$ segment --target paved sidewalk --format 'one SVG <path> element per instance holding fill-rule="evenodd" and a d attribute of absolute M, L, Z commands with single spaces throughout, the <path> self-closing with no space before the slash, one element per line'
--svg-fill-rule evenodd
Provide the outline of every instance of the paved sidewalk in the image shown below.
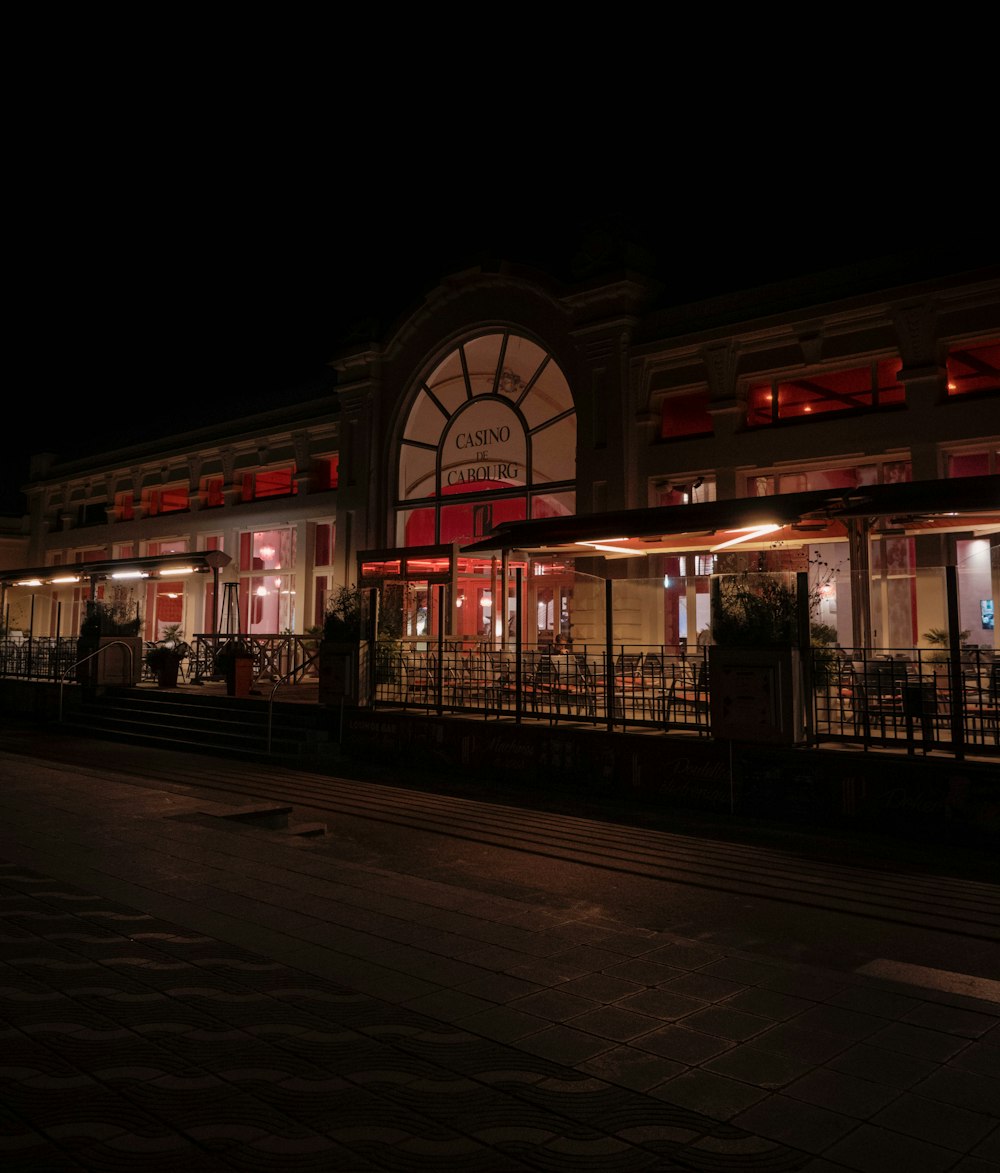
<path fill-rule="evenodd" d="M 1000 1168 L 1000 983 L 980 982 L 976 997 L 762 960 L 546 903 L 505 898 L 339 859 L 335 836 L 313 841 L 232 824 L 191 785 L 131 781 L 110 769 L 76 768 L 0 754 L 0 1113 L 0 1163 L 10 1170 L 497 1170 L 951 1170 L 979 1173 Z M 982 884 L 983 903 L 996 907 L 1000 891 Z"/>

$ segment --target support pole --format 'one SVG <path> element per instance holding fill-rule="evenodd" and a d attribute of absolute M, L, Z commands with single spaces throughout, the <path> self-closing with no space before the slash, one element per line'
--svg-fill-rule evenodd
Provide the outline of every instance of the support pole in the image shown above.
<path fill-rule="evenodd" d="M 443 662 L 444 646 L 444 614 L 445 592 L 446 588 L 444 584 L 438 584 L 437 589 L 437 678 L 436 682 L 437 700 L 437 710 L 440 717 L 443 713 L 443 676 L 444 666 Z"/>
<path fill-rule="evenodd" d="M 613 625 L 613 583 L 612 579 L 605 579 L 605 680 L 607 728 L 609 732 L 613 732 L 615 697 L 613 642 L 614 638 Z"/>
<path fill-rule="evenodd" d="M 953 564 L 945 567 L 949 640 L 949 666 L 950 688 L 952 700 L 951 708 L 952 744 L 956 759 L 963 760 L 965 756 L 965 737 L 963 681 L 961 667 L 961 651 L 957 572 L 957 567 Z"/>
<path fill-rule="evenodd" d="M 807 572 L 799 571 L 796 575 L 796 589 L 797 639 L 799 647 L 800 668 L 802 675 L 804 707 L 804 732 L 807 745 L 813 743 L 813 707 L 814 701 L 813 692 L 814 680 L 811 644 L 809 584 Z M 794 687 L 794 681 L 789 683 Z"/>
<path fill-rule="evenodd" d="M 519 566 L 515 568 L 515 723 L 520 725 L 522 721 L 522 669 L 523 643 L 521 619 L 521 604 L 523 568 Z"/>

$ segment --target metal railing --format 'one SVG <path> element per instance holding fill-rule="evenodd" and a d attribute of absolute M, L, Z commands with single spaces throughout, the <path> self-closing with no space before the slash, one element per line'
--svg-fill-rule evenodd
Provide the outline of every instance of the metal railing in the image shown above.
<path fill-rule="evenodd" d="M 444 641 L 441 646 L 400 642 L 371 644 L 371 703 L 408 710 L 477 714 L 488 720 L 508 716 L 603 726 L 609 729 L 643 729 L 711 735 L 708 648 L 673 645 L 616 645 L 610 656 L 604 645 L 577 645 L 567 651 L 539 648 L 522 649 L 519 663 L 515 652 L 470 649 Z M 904 748 L 910 753 L 944 752 L 961 758 L 966 752 L 1000 756 L 1000 658 L 986 647 L 965 648 L 956 662 L 941 650 L 912 648 L 872 650 L 813 647 L 808 656 L 810 735 L 813 743 L 838 742 Z M 314 637 L 286 635 L 199 636 L 194 637 L 187 675 L 196 680 L 215 675 L 215 657 L 231 637 L 248 646 L 254 657 L 254 677 L 291 685 L 316 678 L 318 644 Z M 80 663 L 76 636 L 0 640 L 0 676 L 63 683 Z"/>
<path fill-rule="evenodd" d="M 965 648 L 956 663 L 945 652 L 922 649 L 906 649 L 870 651 L 812 648 L 814 732 L 816 740 L 859 742 L 864 745 L 902 745 L 910 752 L 946 751 L 961 756 L 968 750 L 978 753 L 1000 753 L 1000 662 L 988 648 Z"/>
<path fill-rule="evenodd" d="M 678 645 L 649 646 L 617 645 L 610 655 L 604 646 L 579 645 L 570 650 L 522 649 L 520 664 L 514 651 L 469 650 L 447 645 L 442 649 L 376 644 L 373 650 L 374 703 L 417 709 L 478 712 L 488 719 L 515 712 L 547 718 L 552 724 L 567 720 L 618 727 L 645 725 L 708 732 L 708 676 L 706 647 L 689 650 Z"/>
<path fill-rule="evenodd" d="M 373 647 L 373 704 L 442 713 L 476 713 L 488 719 L 521 714 L 554 724 L 568 721 L 620 729 L 643 728 L 711 735 L 709 649 L 702 647 L 618 645 L 609 659 L 606 649 L 582 646 L 567 652 L 523 649 L 519 671 L 515 653 L 453 647 L 418 647 L 396 644 Z M 813 646 L 806 667 L 812 695 L 802 695 L 812 721 L 806 723 L 813 743 L 836 741 L 860 743 L 863 747 L 892 745 L 915 752 L 1000 754 L 1000 663 L 987 648 L 964 651 L 957 666 L 943 652 L 918 649 L 867 651 Z"/>
<path fill-rule="evenodd" d="M 77 660 L 78 636 L 54 637 L 28 637 L 17 640 L 9 638 L 0 640 L 0 677 L 58 681 L 64 672 Z"/>
<path fill-rule="evenodd" d="M 298 684 L 315 666 L 318 643 L 315 637 L 290 634 L 261 634 L 239 633 L 223 635 L 195 634 L 192 645 L 192 665 L 191 674 L 196 680 L 221 674 L 216 670 L 216 657 L 232 642 L 239 643 L 253 655 L 253 677 L 255 681 L 266 679 Z"/>
<path fill-rule="evenodd" d="M 96 659 L 115 648 L 124 648 L 127 655 L 128 671 L 127 678 L 130 680 L 134 679 L 134 659 L 132 646 L 125 640 L 115 640 L 104 645 L 84 656 L 69 665 L 64 674 L 59 679 L 58 720 L 61 724 L 63 717 L 63 703 L 64 687 L 70 673 L 75 673 L 78 668 L 92 660 Z"/>

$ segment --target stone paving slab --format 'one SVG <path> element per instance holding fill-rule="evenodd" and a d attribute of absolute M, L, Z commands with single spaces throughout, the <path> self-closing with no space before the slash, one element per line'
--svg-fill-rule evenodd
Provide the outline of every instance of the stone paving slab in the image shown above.
<path fill-rule="evenodd" d="M 32 778 L 13 772 L 0 759 L 0 1050 L 0 1160 L 11 1154 L 16 1168 L 212 1168 L 339 1169 L 790 1169 L 989 1169 L 1000 1147 L 1000 1004 L 874 978 L 788 966 L 645 929 L 344 861 L 320 844 L 291 843 L 276 832 L 216 830 L 170 817 L 196 806 L 197 799 L 118 779 L 43 768 Z"/>

